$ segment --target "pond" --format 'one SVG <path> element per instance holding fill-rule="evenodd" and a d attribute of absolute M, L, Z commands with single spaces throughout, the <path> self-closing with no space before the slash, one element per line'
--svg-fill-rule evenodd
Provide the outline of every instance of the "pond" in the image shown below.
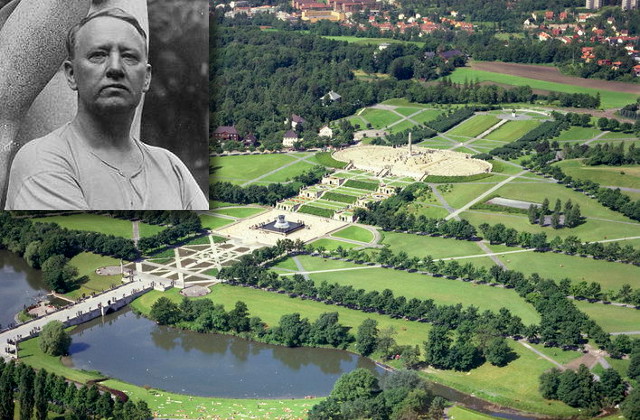
<path fill-rule="evenodd" d="M 31 268 L 22 258 L 15 254 L 5 250 L 0 250 L 0 329 L 5 328 L 10 324 L 14 322 L 14 316 L 25 307 L 35 303 L 47 293 L 48 293 L 42 281 L 41 271 Z"/>
<path fill-rule="evenodd" d="M 203 334 L 157 325 L 152 321 L 137 315 L 128 308 L 118 312 L 82 325 L 74 330 L 68 363 L 77 369 L 96 370 L 106 375 L 140 386 L 148 386 L 173 392 L 194 395 L 233 398 L 302 398 L 306 396 L 327 396 L 340 375 L 360 367 L 364 367 L 383 375 L 383 371 L 369 359 L 344 351 L 329 349 L 303 348 L 290 348 L 254 342 L 231 336 L 216 334 Z"/>

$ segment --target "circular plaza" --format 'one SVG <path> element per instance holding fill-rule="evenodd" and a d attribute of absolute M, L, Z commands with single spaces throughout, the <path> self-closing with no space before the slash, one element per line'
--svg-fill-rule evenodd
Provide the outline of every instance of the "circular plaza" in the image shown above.
<path fill-rule="evenodd" d="M 348 148 L 334 152 L 332 157 L 339 161 L 350 163 L 354 169 L 359 169 L 378 174 L 383 172 L 387 175 L 413 178 L 419 180 L 428 175 L 447 176 L 466 176 L 490 172 L 492 168 L 491 163 L 481 160 L 472 158 L 469 154 L 447 150 L 443 150 L 423 148 L 415 148 L 380 146 L 372 146 L 368 145 Z"/>

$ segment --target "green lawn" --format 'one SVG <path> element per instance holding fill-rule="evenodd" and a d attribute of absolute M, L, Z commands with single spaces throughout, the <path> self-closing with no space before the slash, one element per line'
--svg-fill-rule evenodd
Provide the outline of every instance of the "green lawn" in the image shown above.
<path fill-rule="evenodd" d="M 63 228 L 86 231 L 91 231 L 111 235 L 123 237 L 128 239 L 132 239 L 133 231 L 132 222 L 128 220 L 115 219 L 110 217 L 92 214 L 75 214 L 66 216 L 53 216 L 41 218 L 35 218 L 31 220 L 35 222 L 56 223 Z M 145 233 L 148 233 L 156 228 L 162 231 L 162 227 L 150 226 L 148 232 L 145 227 Z"/>
<path fill-rule="evenodd" d="M 604 290 L 612 289 L 617 291 L 624 283 L 635 284 L 634 279 L 640 279 L 640 267 L 629 264 L 618 263 L 549 252 L 543 253 L 529 252 L 503 255 L 499 257 L 509 269 L 520 271 L 526 274 L 538 273 L 543 277 L 558 280 L 569 278 L 576 283 L 583 281 L 590 283 L 594 281 L 600 284 Z"/>
<path fill-rule="evenodd" d="M 309 274 L 317 285 L 324 280 L 330 283 L 338 283 L 344 285 L 351 285 L 357 289 L 362 288 L 368 291 L 374 290 L 381 291 L 387 288 L 393 291 L 396 296 L 404 296 L 408 299 L 415 297 L 422 299 L 432 299 L 439 304 L 455 304 L 460 303 L 465 306 L 474 305 L 482 310 L 487 309 L 497 312 L 501 307 L 506 307 L 514 314 L 520 316 L 525 324 L 539 322 L 539 316 L 535 310 L 512 290 L 491 287 L 484 285 L 477 285 L 457 280 L 452 280 L 382 268 L 363 268 L 358 270 L 337 271 Z M 328 260 L 319 257 L 299 256 L 299 260 L 306 271 L 315 271 L 359 267 L 365 266 L 339 261 Z"/>
<path fill-rule="evenodd" d="M 500 120 L 492 115 L 476 115 L 459 124 L 446 133 L 448 134 L 468 136 L 469 137 L 476 137 L 498 123 Z"/>
<path fill-rule="evenodd" d="M 443 112 L 442 110 L 434 109 L 428 109 L 413 117 L 411 118 L 416 121 L 424 124 L 425 123 L 433 120 L 442 114 Z"/>
<path fill-rule="evenodd" d="M 577 307 L 595 321 L 607 332 L 615 332 L 636 331 L 640 330 L 640 310 L 594 303 L 594 304 L 582 301 L 574 301 Z"/>
<path fill-rule="evenodd" d="M 614 186 L 640 189 L 640 165 L 606 166 L 602 165 L 594 166 L 590 166 L 584 165 L 580 159 L 567 160 L 554 164 L 562 169 L 565 173 L 575 179 L 589 179 L 603 186 Z"/>
<path fill-rule="evenodd" d="M 396 253 L 404 250 L 410 256 L 425 257 L 430 254 L 434 259 L 443 258 L 482 254 L 484 253 L 475 242 L 438 237 L 422 236 L 411 234 L 388 232 L 384 232 L 384 237 L 382 244 L 389 245 L 391 249 Z"/>
<path fill-rule="evenodd" d="M 322 238 L 309 243 L 316 248 L 323 247 L 327 250 L 333 251 L 340 247 L 343 249 L 350 249 L 360 246 L 355 244 L 338 240 Z"/>
<path fill-rule="evenodd" d="M 443 371 L 430 368 L 426 370 L 427 377 L 436 382 L 453 387 L 463 392 L 470 393 L 479 398 L 527 411 L 554 416 L 570 416 L 579 414 L 579 410 L 571 408 L 565 404 L 557 401 L 551 401 L 543 399 L 538 390 L 538 378 L 544 371 L 555 366 L 520 344 L 510 341 L 509 344 L 518 356 L 516 360 L 501 368 L 486 363 L 480 367 L 469 372 Z"/>
<path fill-rule="evenodd" d="M 453 184 L 453 188 L 448 192 L 442 194 L 447 203 L 453 207 L 458 208 L 462 207 L 481 194 L 493 187 L 495 185 L 489 184 Z"/>
<path fill-rule="evenodd" d="M 249 207 L 244 207 L 228 208 L 216 209 L 214 213 L 219 214 L 226 215 L 239 218 L 244 218 L 252 216 L 262 212 L 266 209 L 263 208 Z"/>
<path fill-rule="evenodd" d="M 538 126 L 540 122 L 536 120 L 520 120 L 518 121 L 510 121 L 500 127 L 486 136 L 487 139 L 502 141 L 515 141 L 534 128 Z"/>
<path fill-rule="evenodd" d="M 388 125 L 400 120 L 401 117 L 389 111 L 380 109 L 367 108 L 359 115 L 367 121 L 371 123 L 372 127 L 376 129 L 380 129 L 388 126 Z"/>
<path fill-rule="evenodd" d="M 315 166 L 314 164 L 305 161 L 301 161 L 293 164 L 293 165 L 284 168 L 266 177 L 261 179 L 261 181 L 269 183 L 285 182 L 291 180 L 296 176 L 301 174 L 309 170 Z"/>
<path fill-rule="evenodd" d="M 251 316 L 258 316 L 269 325 L 277 325 L 282 315 L 296 312 L 314 322 L 322 313 L 331 312 L 338 312 L 341 324 L 351 327 L 352 334 L 356 332 L 359 325 L 367 318 L 375 319 L 378 323 L 378 328 L 383 328 L 391 326 L 398 332 L 396 339 L 399 344 L 419 344 L 426 339 L 430 328 L 430 324 L 414 322 L 401 319 L 394 319 L 388 316 L 348 309 L 337 305 L 327 305 L 323 303 L 300 299 L 290 298 L 286 295 L 243 287 L 219 284 L 211 287 L 212 293 L 202 298 L 212 300 L 218 304 L 223 304 L 227 310 L 232 309 L 237 301 L 244 301 L 247 305 Z M 152 291 L 135 300 L 131 306 L 145 314 L 149 312 L 152 304 L 161 296 L 165 296 L 178 303 L 182 298 L 177 289 L 172 289 L 167 292 Z"/>
<path fill-rule="evenodd" d="M 199 217 L 202 223 L 203 228 L 214 230 L 230 224 L 235 221 L 230 219 L 225 218 L 206 215 L 200 215 Z"/>
<path fill-rule="evenodd" d="M 601 133 L 601 131 L 595 128 L 589 127 L 581 127 L 573 126 L 567 130 L 561 132 L 559 136 L 553 139 L 559 141 L 576 140 L 588 140 L 592 138 Z"/>
<path fill-rule="evenodd" d="M 226 181 L 240 184 L 254 179 L 294 161 L 294 157 L 283 154 L 267 154 L 263 155 L 224 156 L 216 158 L 216 169 L 212 176 L 215 180 Z"/>
<path fill-rule="evenodd" d="M 153 236 L 159 233 L 163 230 L 165 229 L 165 227 L 156 225 L 151 225 L 146 223 L 140 222 L 138 222 L 139 232 L 140 237 L 143 238 Z"/>
<path fill-rule="evenodd" d="M 498 417 L 494 417 L 460 406 L 456 405 L 446 410 L 447 418 L 451 420 L 479 420 L 494 419 Z"/>
<path fill-rule="evenodd" d="M 120 266 L 120 260 L 111 257 L 98 255 L 88 252 L 82 252 L 71 259 L 69 263 L 77 268 L 80 277 L 84 276 L 88 276 L 88 281 L 82 284 L 80 288 L 67 293 L 66 296 L 72 299 L 76 299 L 80 297 L 84 294 L 89 295 L 94 292 L 99 293 L 121 283 L 121 275 L 107 276 L 98 275 L 95 271 L 98 268 L 108 266 Z"/>
<path fill-rule="evenodd" d="M 394 134 L 411 129 L 412 128 L 416 126 L 409 120 L 405 120 L 389 128 L 389 133 Z"/>
<path fill-rule="evenodd" d="M 506 184 L 496 191 L 501 197 L 540 203 L 546 198 L 548 198 L 552 207 L 556 199 L 560 199 L 563 204 L 570 198 L 574 204 L 580 205 L 582 215 L 586 217 L 595 217 L 618 221 L 633 222 L 633 221 L 618 213 L 604 207 L 595 200 L 588 197 L 582 193 L 574 191 L 560 184 L 546 184 L 542 187 L 537 184 L 526 185 L 518 184 Z"/>
<path fill-rule="evenodd" d="M 564 84 L 539 80 L 499 73 L 477 70 L 472 69 L 468 67 L 463 68 L 458 68 L 452 73 L 450 77 L 453 82 L 460 83 L 464 83 L 465 80 L 470 81 L 488 81 L 517 86 L 523 86 L 528 85 L 533 89 L 537 89 L 569 93 L 586 93 L 594 96 L 599 92 L 601 96 L 601 108 L 617 108 L 635 102 L 637 96 L 629 93 L 624 93 Z"/>
<path fill-rule="evenodd" d="M 373 241 L 374 237 L 373 233 L 367 229 L 361 227 L 355 226 L 350 226 L 332 234 L 332 236 L 342 238 L 350 239 L 362 242 L 368 243 Z"/>

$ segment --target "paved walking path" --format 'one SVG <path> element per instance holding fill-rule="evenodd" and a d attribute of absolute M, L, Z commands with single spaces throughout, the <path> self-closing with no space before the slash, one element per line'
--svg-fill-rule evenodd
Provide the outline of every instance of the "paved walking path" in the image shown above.
<path fill-rule="evenodd" d="M 295 256 L 292 258 L 298 269 L 298 272 L 302 274 L 306 281 L 307 280 L 311 280 L 307 272 L 306 274 L 304 268 L 297 256 Z"/>
<path fill-rule="evenodd" d="M 541 357 L 547 360 L 558 367 L 561 370 L 565 370 L 565 367 L 561 364 L 550 357 L 541 352 L 530 345 L 523 340 L 518 340 L 518 342 L 528 349 L 532 351 Z"/>
<path fill-rule="evenodd" d="M 137 247 L 138 242 L 140 238 L 139 229 L 139 220 L 138 222 L 137 220 L 132 222 L 132 227 L 133 231 L 132 236 L 134 244 Z"/>
<path fill-rule="evenodd" d="M 608 132 L 610 131 L 604 131 L 594 137 L 582 143 L 583 145 L 587 145 L 592 142 L 598 140 L 606 134 L 610 133 Z"/>
<path fill-rule="evenodd" d="M 452 218 L 457 218 L 459 214 L 465 211 L 475 204 L 491 194 L 506 184 L 517 178 L 528 171 L 525 170 L 515 175 L 511 176 L 478 196 L 459 209 L 445 217 L 445 220 L 448 220 Z"/>

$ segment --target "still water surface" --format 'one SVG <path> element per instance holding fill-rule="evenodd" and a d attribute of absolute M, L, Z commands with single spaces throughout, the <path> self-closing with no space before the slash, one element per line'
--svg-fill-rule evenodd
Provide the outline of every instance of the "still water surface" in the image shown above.
<path fill-rule="evenodd" d="M 7 327 L 9 324 L 14 322 L 14 316 L 26 306 L 36 303 L 39 296 L 44 296 L 47 292 L 42 281 L 41 271 L 32 268 L 20 257 L 15 254 L 5 250 L 0 250 L 0 329 Z"/>
<path fill-rule="evenodd" d="M 104 374 L 141 386 L 145 385 L 174 392 L 194 395 L 236 398 L 299 398 L 310 395 L 317 396 L 328 395 L 337 379 L 344 373 L 362 367 L 382 373 L 371 360 L 347 352 L 330 349 L 290 348 L 259 343 L 219 334 L 201 334 L 159 325 L 126 309 L 101 319 L 96 319 L 77 328 L 72 335 L 73 340 L 70 352 L 70 360 L 75 368 L 100 371 Z"/>

